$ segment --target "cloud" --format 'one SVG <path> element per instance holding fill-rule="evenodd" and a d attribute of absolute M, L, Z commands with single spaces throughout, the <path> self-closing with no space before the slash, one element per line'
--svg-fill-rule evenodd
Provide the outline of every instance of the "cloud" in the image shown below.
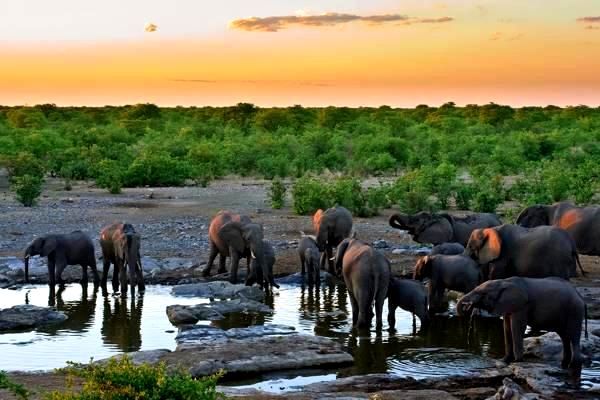
<path fill-rule="evenodd" d="M 217 81 L 213 80 L 194 79 L 171 79 L 171 81 L 178 82 L 197 83 L 217 83 Z"/>
<path fill-rule="evenodd" d="M 152 23 L 147 23 L 149 24 L 146 24 L 144 29 L 146 33 L 147 32 L 155 32 L 157 30 L 158 26 Z"/>
<path fill-rule="evenodd" d="M 371 25 L 378 25 L 395 22 L 399 22 L 406 25 L 421 23 L 440 23 L 449 22 L 454 19 L 450 17 L 432 18 L 425 18 L 421 19 L 399 14 L 387 14 L 363 16 L 353 14 L 337 13 L 326 13 L 315 15 L 292 15 L 286 16 L 254 17 L 237 19 L 230 22 L 230 28 L 246 31 L 271 32 L 276 32 L 294 26 L 314 27 L 333 26 L 353 22 L 362 22 Z"/>
<path fill-rule="evenodd" d="M 600 30 L 600 26 L 588 25 L 583 29 L 590 30 Z"/>
<path fill-rule="evenodd" d="M 490 35 L 489 40 L 492 41 L 501 41 L 499 40 L 508 41 L 513 41 L 521 39 L 524 35 L 521 33 L 508 34 L 504 32 L 497 31 Z"/>
<path fill-rule="evenodd" d="M 600 16 L 585 16 L 587 17 L 582 17 L 577 19 L 576 21 L 581 23 L 592 24 L 596 24 L 596 23 L 600 24 Z"/>

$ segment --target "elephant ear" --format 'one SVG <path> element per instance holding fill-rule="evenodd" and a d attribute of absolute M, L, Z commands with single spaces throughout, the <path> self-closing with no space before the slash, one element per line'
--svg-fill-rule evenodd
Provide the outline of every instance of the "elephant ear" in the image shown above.
<path fill-rule="evenodd" d="M 528 301 L 528 295 L 526 290 L 511 282 L 505 282 L 500 283 L 501 286 L 494 302 L 493 311 L 496 314 L 510 314 L 518 311 L 525 307 Z"/>
<path fill-rule="evenodd" d="M 420 243 L 427 243 L 438 244 L 451 241 L 454 233 L 453 227 L 451 223 L 447 218 L 441 217 L 434 217 L 433 221 L 426 222 L 415 235 L 415 240 Z"/>
<path fill-rule="evenodd" d="M 483 229 L 483 242 L 478 254 L 479 264 L 485 264 L 489 263 L 500 257 L 501 249 L 502 242 L 500 236 L 496 230 L 491 228 Z"/>
<path fill-rule="evenodd" d="M 418 280 L 422 280 L 426 277 L 431 277 L 431 265 L 433 258 L 430 256 L 424 256 L 418 260 L 415 266 L 413 275 L 413 279 Z"/>
<path fill-rule="evenodd" d="M 550 225 L 548 210 L 546 206 L 540 205 L 534 205 L 523 210 L 519 215 L 516 220 L 516 224 L 526 227 L 535 227 L 543 225 Z"/>
<path fill-rule="evenodd" d="M 244 239 L 242 235 L 242 225 L 238 222 L 231 221 L 224 224 L 220 229 L 218 233 L 220 239 L 235 249 L 238 253 L 243 253 L 245 249 L 245 243 Z"/>
<path fill-rule="evenodd" d="M 324 212 L 322 209 L 318 209 L 315 213 L 313 217 L 313 227 L 316 235 L 318 232 L 321 220 L 322 217 Z"/>
<path fill-rule="evenodd" d="M 45 238 L 44 243 L 41 250 L 41 256 L 43 257 L 47 257 L 48 255 L 56 250 L 57 244 L 56 238 L 51 237 L 49 238 Z"/>

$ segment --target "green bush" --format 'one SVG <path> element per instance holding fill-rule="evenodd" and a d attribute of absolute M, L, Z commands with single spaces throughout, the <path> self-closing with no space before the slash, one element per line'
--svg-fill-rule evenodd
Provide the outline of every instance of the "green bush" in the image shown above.
<path fill-rule="evenodd" d="M 148 364 L 135 365 L 127 355 L 116 359 L 111 359 L 105 364 L 89 364 L 85 365 L 72 363 L 69 367 L 62 370 L 71 379 L 76 377 L 84 380 L 83 388 L 79 391 L 71 390 L 50 393 L 45 396 L 46 400 L 188 400 L 204 400 L 225 399 L 224 395 L 216 391 L 216 383 L 223 373 L 199 379 L 192 378 L 188 373 L 180 371 L 168 372 L 165 364 L 152 365 Z"/>
<path fill-rule="evenodd" d="M 45 174 L 45 169 L 43 164 L 39 159 L 39 158 L 28 152 L 21 152 L 16 155 L 11 157 L 7 157 L 5 162 L 8 170 L 11 181 L 16 177 L 21 177 L 25 175 L 30 175 L 28 176 L 43 178 Z"/>
<path fill-rule="evenodd" d="M 15 192 L 17 200 L 26 207 L 32 207 L 37 203 L 37 199 L 40 197 L 42 190 L 43 179 L 38 176 L 24 175 L 22 176 L 18 176 L 13 178 L 11 185 L 12 190 Z"/>
<path fill-rule="evenodd" d="M 323 184 L 321 180 L 309 176 L 305 176 L 298 179 L 294 184 L 292 188 L 293 205 L 293 209 L 296 214 L 303 215 L 313 214 L 317 209 L 325 209 L 329 207 L 335 202 L 332 188 L 328 185 Z"/>
<path fill-rule="evenodd" d="M 461 182 L 455 184 L 454 189 L 454 196 L 457 208 L 461 210 L 471 210 L 471 204 L 475 195 L 475 187 L 471 184 Z"/>
<path fill-rule="evenodd" d="M 504 191 L 502 183 L 502 176 L 497 176 L 493 177 L 487 176 L 483 176 L 476 179 L 475 186 L 475 193 L 473 210 L 477 212 L 481 212 L 494 213 L 499 205 L 504 201 Z"/>
<path fill-rule="evenodd" d="M 6 389 L 12 393 L 15 397 L 25 400 L 29 399 L 29 393 L 24 386 L 13 382 L 14 381 L 10 380 L 4 371 L 0 371 L 0 389 Z"/>
<path fill-rule="evenodd" d="M 96 178 L 96 184 L 100 187 L 108 189 L 111 194 L 120 194 L 123 184 L 123 173 L 121 169 L 122 168 L 119 163 L 113 160 L 102 160 L 98 165 L 98 174 Z"/>
<path fill-rule="evenodd" d="M 271 202 L 272 208 L 276 209 L 280 209 L 284 206 L 285 200 L 286 188 L 282 181 L 278 179 L 274 179 L 271 184 L 270 189 L 269 195 Z"/>

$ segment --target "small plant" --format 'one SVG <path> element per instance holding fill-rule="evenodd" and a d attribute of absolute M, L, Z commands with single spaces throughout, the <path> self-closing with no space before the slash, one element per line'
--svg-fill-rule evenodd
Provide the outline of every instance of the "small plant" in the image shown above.
<path fill-rule="evenodd" d="M 10 380 L 4 371 L 0 371 L 0 389 L 6 389 L 11 392 L 15 396 L 23 400 L 29 400 L 29 392 L 20 384 L 18 384 Z"/>
<path fill-rule="evenodd" d="M 72 382 L 75 377 L 84 379 L 83 389 L 79 391 L 52 392 L 46 396 L 46 400 L 161 400 L 165 399 L 174 400 L 206 400 L 225 399 L 224 395 L 216 391 L 216 382 L 223 374 L 222 372 L 211 376 L 198 379 L 194 379 L 189 373 L 180 371 L 168 372 L 165 364 L 152 365 L 148 364 L 135 365 L 129 357 L 125 356 L 115 359 L 111 359 L 105 364 L 89 364 L 85 365 L 72 363 L 62 370 Z"/>
<path fill-rule="evenodd" d="M 457 208 L 461 210 L 471 210 L 471 203 L 475 195 L 475 190 L 473 185 L 465 183 L 457 183 L 454 188 L 454 195 Z"/>
<path fill-rule="evenodd" d="M 69 166 L 65 166 L 61 168 L 60 172 L 60 176 L 63 177 L 64 181 L 64 190 L 67 191 L 71 191 L 72 189 L 72 184 L 71 182 L 73 178 L 74 172 L 73 174 L 73 169 Z"/>
<path fill-rule="evenodd" d="M 16 195 L 17 200 L 26 207 L 31 207 L 35 205 L 42 192 L 42 185 L 43 181 L 41 177 L 29 175 L 20 176 L 14 177 L 11 186 Z"/>
<path fill-rule="evenodd" d="M 281 209 L 284 205 L 285 200 L 286 188 L 282 181 L 276 178 L 272 182 L 270 190 L 269 196 L 271 200 L 271 204 L 272 208 L 277 209 Z"/>

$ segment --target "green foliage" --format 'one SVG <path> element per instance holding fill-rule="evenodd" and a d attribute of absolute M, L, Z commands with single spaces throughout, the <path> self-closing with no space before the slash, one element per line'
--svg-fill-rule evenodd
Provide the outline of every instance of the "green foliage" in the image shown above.
<path fill-rule="evenodd" d="M 298 179 L 294 184 L 292 188 L 293 205 L 293 209 L 296 214 L 303 215 L 313 214 L 317 209 L 325 209 L 331 206 L 334 202 L 333 191 L 329 184 L 323 184 L 321 180 L 309 176 L 305 176 Z"/>
<path fill-rule="evenodd" d="M 216 383 L 223 373 L 199 379 L 192 378 L 188 373 L 180 371 L 168 372 L 165 364 L 152 365 L 148 364 L 135 365 L 127 355 L 116 359 L 111 359 L 105 364 L 91 364 L 86 365 L 71 363 L 71 365 L 63 370 L 69 378 L 82 378 L 84 383 L 81 391 L 70 390 L 59 392 L 53 392 L 46 395 L 46 400 L 192 400 L 204 400 L 225 399 L 223 395 L 216 391 Z"/>
<path fill-rule="evenodd" d="M 98 163 L 98 173 L 96 177 L 96 182 L 98 186 L 103 188 L 107 188 L 111 194 L 120 194 L 123 184 L 123 173 L 122 168 L 119 163 L 113 160 L 109 160 L 105 159 Z"/>
<path fill-rule="evenodd" d="M 456 182 L 453 189 L 456 203 L 456 207 L 461 210 L 471 210 L 471 204 L 475 196 L 476 191 L 474 185 L 462 182 Z"/>
<path fill-rule="evenodd" d="M 21 152 L 16 155 L 11 157 L 8 157 L 5 163 L 12 181 L 16 177 L 27 175 L 34 177 L 43 178 L 45 171 L 43 164 L 39 159 L 29 152 Z"/>
<path fill-rule="evenodd" d="M 26 207 L 31 207 L 35 205 L 42 191 L 43 178 L 26 174 L 25 175 L 14 177 L 11 183 L 11 189 L 15 192 L 17 200 Z"/>
<path fill-rule="evenodd" d="M 270 189 L 269 195 L 271 202 L 272 208 L 277 209 L 281 209 L 284 205 L 285 201 L 286 187 L 280 179 L 274 179 L 271 184 Z"/>
<path fill-rule="evenodd" d="M 484 175 L 476 178 L 475 187 L 475 193 L 473 209 L 474 211 L 492 213 L 496 212 L 497 207 L 502 203 L 505 197 L 504 194 L 504 190 L 501 176 L 494 176 Z"/>
<path fill-rule="evenodd" d="M 4 371 L 0 371 L 0 389 L 6 389 L 12 393 L 15 396 L 20 399 L 25 400 L 29 399 L 29 393 L 24 386 L 16 383 L 9 379 Z"/>

